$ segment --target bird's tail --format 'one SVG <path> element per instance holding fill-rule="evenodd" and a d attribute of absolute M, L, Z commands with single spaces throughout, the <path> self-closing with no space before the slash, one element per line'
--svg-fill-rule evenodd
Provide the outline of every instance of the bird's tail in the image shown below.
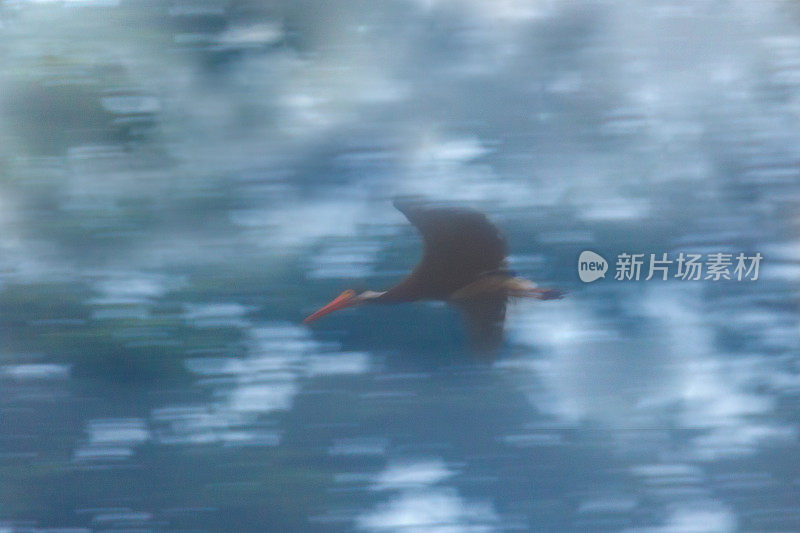
<path fill-rule="evenodd" d="M 564 296 L 564 292 L 560 290 L 551 288 L 538 288 L 534 282 L 523 278 L 515 277 L 508 278 L 505 284 L 508 291 L 509 296 L 514 297 L 530 297 L 542 300 L 560 299 Z"/>
<path fill-rule="evenodd" d="M 564 298 L 565 292 L 558 289 L 548 288 L 550 289 L 531 289 L 527 291 L 523 296 L 536 298 L 542 300 L 546 300 L 559 299 Z"/>

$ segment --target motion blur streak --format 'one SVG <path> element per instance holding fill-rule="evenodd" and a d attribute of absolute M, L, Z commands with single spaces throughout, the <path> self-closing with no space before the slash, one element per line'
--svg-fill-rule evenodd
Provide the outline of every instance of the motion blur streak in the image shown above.
<path fill-rule="evenodd" d="M 254 1 L 7 0 L 0 7 L 0 531 L 152 530 L 177 531 L 497 531 L 799 531 L 800 392 L 800 239 L 797 216 L 800 199 L 800 4 L 785 1 L 329 0 Z M 369 287 L 389 287 L 418 260 L 419 238 L 390 204 L 400 194 L 470 205 L 487 213 L 508 236 L 515 273 L 569 290 L 566 300 L 509 307 L 507 343 L 494 366 L 469 363 L 456 313 L 427 304 L 335 314 L 312 330 L 299 323 L 318 303 L 359 281 Z M 587 286 L 578 281 L 574 262 L 583 249 L 611 258 L 620 253 L 761 253 L 765 259 L 757 282 L 614 281 L 612 273 Z"/>

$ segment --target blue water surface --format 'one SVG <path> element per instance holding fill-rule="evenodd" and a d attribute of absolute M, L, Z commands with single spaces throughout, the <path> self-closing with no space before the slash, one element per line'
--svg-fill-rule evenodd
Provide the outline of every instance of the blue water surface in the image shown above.
<path fill-rule="evenodd" d="M 800 199 L 800 6 L 783 1 L 465 0 L 297 1 L 15 0 L 0 5 L 0 532 L 169 531 L 633 531 L 663 532 L 800 531 L 800 360 L 798 203 Z M 505 342 L 494 361 L 471 357 L 457 311 L 436 303 L 349 309 L 305 327 L 302 318 L 347 288 L 384 290 L 420 259 L 421 239 L 390 202 L 397 195 L 415 195 L 481 209 L 507 234 L 514 272 L 568 293 L 562 301 L 515 301 L 508 309 Z M 756 280 L 614 280 L 618 254 L 741 253 L 764 256 Z M 585 285 L 577 277 L 577 257 L 592 249 L 610 262 L 607 277 Z"/>

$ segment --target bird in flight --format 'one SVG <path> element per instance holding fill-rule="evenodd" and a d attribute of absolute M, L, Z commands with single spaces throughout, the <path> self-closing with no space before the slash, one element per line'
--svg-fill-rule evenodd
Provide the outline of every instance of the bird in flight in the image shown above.
<path fill-rule="evenodd" d="M 529 297 L 545 300 L 562 298 L 560 290 L 539 288 L 532 281 L 516 276 L 506 268 L 507 245 L 497 227 L 489 221 L 485 215 L 473 209 L 435 206 L 421 201 L 397 199 L 394 204 L 419 231 L 424 242 L 422 259 L 408 276 L 395 286 L 385 291 L 367 291 L 359 293 L 353 290 L 346 290 L 329 303 L 307 317 L 303 322 L 307 324 L 335 311 L 363 304 L 389 304 L 422 300 L 438 300 L 447 302 L 460 310 L 465 320 L 471 345 L 478 353 L 492 353 L 502 342 L 506 305 L 509 298 Z"/>

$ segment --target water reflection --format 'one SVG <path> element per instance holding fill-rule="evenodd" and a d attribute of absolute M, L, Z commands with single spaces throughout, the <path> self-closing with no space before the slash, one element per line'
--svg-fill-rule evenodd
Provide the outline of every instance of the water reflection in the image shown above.
<path fill-rule="evenodd" d="M 589 424 L 588 436 L 598 430 L 615 454 L 651 462 L 630 466 L 630 471 L 642 486 L 638 492 L 660 503 L 668 517 L 658 531 L 736 531 L 738 522 L 735 512 L 716 497 L 719 492 L 776 489 L 777 482 L 768 472 L 742 472 L 726 474 L 730 482 L 723 484 L 709 480 L 706 463 L 753 455 L 766 446 L 796 446 L 797 421 L 777 415 L 785 391 L 781 385 L 796 380 L 796 372 L 784 366 L 784 357 L 750 356 L 749 349 L 731 354 L 728 328 L 737 328 L 756 317 L 775 325 L 794 318 L 783 309 L 759 306 L 760 312 L 733 306 L 728 295 L 701 299 L 698 286 L 661 286 L 639 291 L 627 290 L 613 296 L 615 309 L 610 315 L 607 302 L 577 298 L 558 303 L 555 309 L 527 308 L 518 313 L 513 328 L 515 341 L 534 347 L 540 357 L 506 361 L 504 367 L 529 371 L 536 377 L 536 385 L 521 377 L 519 383 L 537 409 L 543 409 L 570 427 L 582 428 Z M 601 495 L 597 503 L 582 503 L 579 513 L 609 504 L 611 513 L 634 510 L 638 504 L 629 497 L 607 499 Z M 751 331 L 747 341 L 754 344 L 764 340 L 763 331 Z M 794 352 L 798 337 L 793 335 L 786 349 Z"/>
<path fill-rule="evenodd" d="M 0 387 L 0 530 L 18 531 L 163 530 L 196 531 L 407 530 L 418 531 L 792 531 L 800 529 L 798 442 L 800 249 L 797 234 L 800 11 L 787 2 L 676 2 L 406 0 L 365 6 L 348 2 L 50 2 L 17 0 L 0 4 Z M 392 283 L 420 257 L 418 238 L 389 203 L 398 194 L 424 195 L 470 204 L 486 211 L 507 233 L 515 272 L 570 290 L 566 300 L 511 306 L 505 352 L 494 366 L 473 365 L 464 357 L 456 314 L 425 304 L 387 309 L 357 309 L 308 329 L 298 324 L 312 306 L 345 288 L 382 288 Z M 765 259 L 758 282 L 576 282 L 574 260 L 584 249 L 613 253 L 761 252 Z"/>
<path fill-rule="evenodd" d="M 195 405 L 158 407 L 153 413 L 154 420 L 163 428 L 159 432 L 160 443 L 182 444 L 218 442 L 237 444 L 277 446 L 280 442 L 281 431 L 262 416 L 273 412 L 291 410 L 295 396 L 302 392 L 302 380 L 320 376 L 362 374 L 369 370 L 369 356 L 362 353 L 343 353 L 334 346 L 325 346 L 313 340 L 307 330 L 291 324 L 277 324 L 248 329 L 247 353 L 243 358 L 225 357 L 194 357 L 186 361 L 187 368 L 201 379 L 196 382 L 199 387 L 210 390 L 212 402 Z M 194 327 L 210 327 L 205 319 Z M 224 306 L 226 313 L 236 308 Z"/>
<path fill-rule="evenodd" d="M 608 311 L 589 301 L 558 302 L 556 309 L 531 308 L 517 320 L 514 330 L 520 342 L 531 344 L 546 356 L 542 359 L 511 361 L 505 365 L 526 367 L 537 373 L 544 385 L 543 389 L 536 388 L 532 400 L 540 408 L 545 407 L 561 419 L 573 423 L 588 419 L 622 431 L 668 426 L 698 430 L 699 435 L 687 441 L 687 453 L 694 459 L 717 459 L 754 450 L 763 440 L 781 439 L 792 440 L 797 432 L 793 424 L 779 424 L 770 416 L 777 407 L 778 393 L 769 381 L 792 382 L 797 376 L 775 370 L 776 359 L 768 357 L 749 357 L 745 352 L 732 357 L 720 345 L 727 329 L 737 322 L 738 310 L 728 306 L 723 299 L 701 300 L 695 287 L 680 287 L 650 288 L 646 291 L 616 295 L 615 304 L 624 309 L 619 317 L 609 318 Z M 762 311 L 772 324 L 781 323 L 784 312 L 777 309 Z M 754 332 L 749 340 L 756 341 L 760 335 Z M 765 383 L 764 372 L 771 374 Z"/>
<path fill-rule="evenodd" d="M 89 420 L 86 430 L 88 437 L 87 442 L 79 447 L 74 454 L 74 461 L 81 462 L 96 460 L 118 460 L 130 458 L 133 454 L 136 446 L 149 440 L 150 436 L 144 420 L 138 419 L 113 419 L 109 420 Z"/>

